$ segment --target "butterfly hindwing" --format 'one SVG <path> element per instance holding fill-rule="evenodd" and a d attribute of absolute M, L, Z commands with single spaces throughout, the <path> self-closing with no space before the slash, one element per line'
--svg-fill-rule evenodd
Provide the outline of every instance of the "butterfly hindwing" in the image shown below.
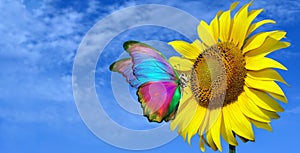
<path fill-rule="evenodd" d="M 160 122 L 164 120 L 167 121 L 174 118 L 175 114 L 176 111 L 179 104 L 179 100 L 181 96 L 180 91 L 180 87 L 174 82 L 149 82 L 144 84 L 138 88 L 137 94 L 142 105 L 144 113 L 144 116 L 147 116 L 148 120 L 151 121 Z"/>

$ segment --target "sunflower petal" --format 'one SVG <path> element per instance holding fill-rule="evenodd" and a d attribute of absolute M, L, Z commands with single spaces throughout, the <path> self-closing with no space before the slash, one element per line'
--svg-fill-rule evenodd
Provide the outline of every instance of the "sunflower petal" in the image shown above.
<path fill-rule="evenodd" d="M 247 118 L 244 115 L 241 111 L 237 104 L 235 103 L 231 103 L 233 104 L 229 104 L 228 106 L 230 110 L 227 112 L 230 116 L 230 120 L 232 127 L 233 130 L 236 134 L 241 136 L 249 140 L 254 140 L 254 134 L 252 129 L 251 124 Z"/>
<path fill-rule="evenodd" d="M 248 15 L 248 19 L 250 23 L 249 24 L 263 11 L 263 9 L 260 9 L 256 10 L 251 10 Z M 248 29 L 251 27 L 248 27 L 247 30 L 248 32 Z"/>
<path fill-rule="evenodd" d="M 222 114 L 221 112 L 218 118 L 214 124 L 211 128 L 210 131 L 211 129 L 211 135 L 214 142 L 217 148 L 221 151 L 222 151 L 222 148 L 220 138 L 221 129 L 219 128 L 221 128 Z"/>
<path fill-rule="evenodd" d="M 277 40 L 280 40 L 285 37 L 286 33 L 285 31 L 277 31 L 275 32 L 270 34 L 269 37 L 273 38 Z"/>
<path fill-rule="evenodd" d="M 230 9 L 231 11 L 234 10 L 239 3 L 239 1 L 235 1 L 237 2 L 233 2 L 230 6 Z"/>
<path fill-rule="evenodd" d="M 199 144 L 200 148 L 200 149 L 203 153 L 205 150 L 204 142 L 203 137 L 204 136 L 200 136 Z"/>
<path fill-rule="evenodd" d="M 180 124 L 178 124 L 178 131 L 183 137 L 184 135 L 184 140 L 186 137 L 187 131 L 184 130 L 188 127 L 192 120 L 194 115 L 195 115 L 197 110 L 198 104 L 193 98 L 192 100 L 188 101 L 188 103 L 186 107 L 180 111 L 177 112 L 177 115 L 172 123 L 171 122 L 171 127 L 175 125 L 172 125 L 174 122 L 174 124 L 178 122 L 177 120 L 180 120 Z"/>
<path fill-rule="evenodd" d="M 206 46 L 197 39 L 191 44 L 193 45 L 198 48 L 199 48 L 200 51 L 200 55 L 206 48 Z"/>
<path fill-rule="evenodd" d="M 223 113 L 222 117 L 221 132 L 223 138 L 230 144 L 236 146 L 238 145 L 238 143 L 235 138 L 232 131 L 232 128 L 230 120 L 230 116 L 228 112 L 229 110 L 228 106 L 224 106 L 222 109 L 222 115 Z"/>
<path fill-rule="evenodd" d="M 187 134 L 188 132 L 188 143 L 191 144 L 190 140 L 191 140 L 192 137 L 196 134 L 198 130 L 201 125 L 201 123 L 204 117 L 206 112 L 206 108 L 204 108 L 200 106 L 199 107 L 198 105 L 197 110 L 194 116 L 193 117 L 193 118 L 189 124 L 184 130 Z"/>
<path fill-rule="evenodd" d="M 244 89 L 247 96 L 249 98 L 258 106 L 261 108 L 271 111 L 276 112 L 283 112 L 283 108 L 272 98 L 266 93 L 255 89 L 249 88 L 245 86 L 244 85 Z"/>
<path fill-rule="evenodd" d="M 169 61 L 174 68 L 175 69 L 181 71 L 190 71 L 192 69 L 193 65 L 193 64 L 190 60 L 181 58 L 177 56 L 173 56 L 169 58 Z"/>
<path fill-rule="evenodd" d="M 254 23 L 249 27 L 246 37 L 247 37 L 254 31 L 261 26 L 265 24 L 270 23 L 274 24 L 277 23 L 273 20 L 268 19 L 266 20 L 259 21 L 255 23 Z"/>
<path fill-rule="evenodd" d="M 285 95 L 281 95 L 270 93 L 269 94 L 269 95 L 276 99 L 277 99 L 285 103 L 289 102 L 288 101 Z"/>
<path fill-rule="evenodd" d="M 254 126 L 258 127 L 256 128 L 261 128 L 267 130 L 271 132 L 272 131 L 272 127 L 271 127 L 270 123 L 260 122 L 255 120 L 249 119 L 251 122 L 252 124 L 253 122 Z"/>
<path fill-rule="evenodd" d="M 261 46 L 265 41 L 268 36 L 273 33 L 277 32 L 279 31 L 273 31 L 269 32 L 262 32 L 255 35 L 254 35 L 248 39 L 243 47 L 243 52 L 242 50 L 243 54 L 244 54 L 249 51 L 257 48 Z"/>
<path fill-rule="evenodd" d="M 192 114 L 188 114 L 191 112 L 196 111 L 197 107 L 194 107 L 193 109 L 194 104 L 193 100 L 194 100 L 192 95 L 189 94 L 192 94 L 191 91 L 186 91 L 187 89 L 186 87 L 185 90 L 186 94 L 183 94 L 183 96 L 179 105 L 179 107 L 177 111 L 177 114 L 174 120 L 173 119 L 170 125 L 171 130 L 174 130 L 178 125 L 178 132 L 181 133 L 183 129 L 187 126 L 185 122 L 182 122 L 186 120 L 185 117 L 187 115 L 194 115 Z M 183 123 L 185 124 L 180 124 Z"/>
<path fill-rule="evenodd" d="M 167 43 L 172 46 L 175 50 L 183 56 L 189 59 L 196 59 L 200 53 L 201 51 L 200 52 L 199 48 L 195 47 L 195 46 L 188 43 L 184 41 L 178 40 L 174 41 Z"/>
<path fill-rule="evenodd" d="M 190 87 L 190 83 L 188 83 L 186 88 L 184 88 L 182 97 L 180 100 L 179 106 L 178 108 L 178 112 L 185 108 L 188 103 L 188 101 L 192 100 L 193 98 L 193 94 Z"/>
<path fill-rule="evenodd" d="M 219 25 L 218 16 L 216 15 L 214 19 L 210 22 L 210 30 L 213 35 L 215 42 L 218 42 L 219 36 Z"/>
<path fill-rule="evenodd" d="M 250 4 L 245 4 L 235 15 L 233 21 L 232 29 L 231 33 L 231 37 L 230 39 L 234 44 L 238 46 L 240 49 L 243 44 L 247 30 L 250 24 L 250 22 L 248 20 L 248 8 Z"/>
<path fill-rule="evenodd" d="M 287 85 L 286 81 L 284 80 L 278 72 L 272 69 L 262 69 L 264 70 L 256 71 L 249 71 L 247 72 L 247 76 L 248 76 L 256 80 L 260 80 L 273 81 L 278 81 L 283 83 Z"/>
<path fill-rule="evenodd" d="M 270 122 L 270 119 L 261 111 L 260 110 L 252 101 L 252 100 L 247 97 L 245 93 L 243 93 L 239 96 L 237 104 L 240 108 L 244 115 L 254 120 L 262 122 Z"/>
<path fill-rule="evenodd" d="M 251 58 L 246 58 L 246 64 L 245 68 L 249 70 L 257 71 L 269 68 L 276 68 L 284 70 L 287 70 L 287 68 L 278 62 L 272 59 L 265 57 L 255 57 Z"/>
<path fill-rule="evenodd" d="M 200 38 L 203 42 L 205 45 L 210 46 L 215 45 L 216 43 L 212 34 L 210 31 L 210 27 L 209 26 L 206 22 L 202 20 L 198 26 L 197 28 L 198 34 Z"/>
<path fill-rule="evenodd" d="M 216 14 L 219 18 L 220 16 L 221 15 L 225 12 L 221 10 L 219 10 Z"/>
<path fill-rule="evenodd" d="M 290 43 L 286 42 L 282 42 L 275 39 L 276 38 L 268 37 L 264 43 L 259 47 L 246 53 L 246 57 L 251 57 L 258 56 L 262 57 L 267 55 L 274 51 L 284 48 L 286 48 L 290 46 Z"/>
<path fill-rule="evenodd" d="M 206 135 L 207 141 L 211 149 L 212 148 L 215 152 L 217 149 L 217 147 L 213 140 L 211 133 L 211 130 L 209 130 Z"/>
<path fill-rule="evenodd" d="M 238 135 L 237 136 L 245 143 L 249 141 L 249 140 L 245 138 Z M 247 119 L 248 119 L 248 118 L 247 117 Z"/>
<path fill-rule="evenodd" d="M 267 92 L 276 94 L 280 95 L 284 95 L 284 94 L 281 88 L 273 81 L 267 81 L 255 80 L 249 77 L 246 77 L 245 79 L 245 83 L 247 86 L 247 87 L 256 89 Z"/>
<path fill-rule="evenodd" d="M 277 119 L 281 117 L 275 112 L 270 111 L 263 109 L 261 109 L 262 112 L 270 118 L 273 119 Z"/>
<path fill-rule="evenodd" d="M 221 14 L 220 19 L 219 17 L 220 33 L 220 40 L 223 42 L 227 41 L 229 38 L 231 23 L 230 10 L 227 11 Z"/>

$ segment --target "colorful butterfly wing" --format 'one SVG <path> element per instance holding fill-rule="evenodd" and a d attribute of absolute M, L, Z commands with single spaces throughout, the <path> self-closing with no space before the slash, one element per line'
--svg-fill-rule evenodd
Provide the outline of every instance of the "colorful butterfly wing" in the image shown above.
<path fill-rule="evenodd" d="M 146 44 L 135 41 L 126 41 L 123 46 L 124 48 L 130 55 L 134 64 L 133 65 L 133 72 L 136 77 L 142 84 L 147 82 L 154 81 L 174 81 L 178 80 L 178 74 L 176 73 L 163 55 L 155 49 L 150 46 Z"/>
<path fill-rule="evenodd" d="M 118 72 L 122 74 L 126 79 L 127 82 L 132 86 L 136 88 L 138 88 L 141 84 L 142 83 L 138 81 L 135 76 L 134 76 L 132 67 L 133 67 L 132 59 L 130 58 L 126 58 L 117 61 L 110 65 L 110 70 L 114 72 Z"/>
<path fill-rule="evenodd" d="M 174 118 L 178 107 L 180 98 L 181 98 L 181 94 L 180 87 L 174 82 L 148 82 L 139 87 L 137 94 L 141 103 L 143 108 L 144 114 L 148 119 L 149 121 L 162 122 L 163 120 L 168 121 Z"/>
<path fill-rule="evenodd" d="M 126 79 L 129 84 L 134 87 L 138 88 L 137 94 L 139 99 L 143 107 L 144 115 L 148 117 L 149 121 L 161 122 L 163 120 L 168 121 L 174 117 L 181 97 L 181 93 L 179 85 L 178 86 L 179 81 L 177 73 L 167 61 L 165 57 L 158 51 L 150 46 L 136 41 L 126 41 L 123 46 L 126 51 L 131 55 L 131 59 L 122 59 L 112 64 L 110 67 L 111 70 L 121 73 Z"/>

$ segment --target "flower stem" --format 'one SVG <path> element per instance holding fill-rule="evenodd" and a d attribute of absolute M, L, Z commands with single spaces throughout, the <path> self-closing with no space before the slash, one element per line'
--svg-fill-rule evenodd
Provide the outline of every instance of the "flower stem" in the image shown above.
<path fill-rule="evenodd" d="M 236 147 L 232 145 L 229 144 L 229 153 L 236 153 Z"/>

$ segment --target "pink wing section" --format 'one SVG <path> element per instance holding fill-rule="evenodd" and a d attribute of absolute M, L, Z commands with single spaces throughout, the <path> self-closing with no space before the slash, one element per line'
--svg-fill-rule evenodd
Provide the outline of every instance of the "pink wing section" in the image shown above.
<path fill-rule="evenodd" d="M 142 105 L 144 112 L 144 116 L 148 117 L 148 121 L 162 122 L 162 120 L 166 120 L 167 121 L 171 119 L 174 117 L 176 110 L 178 106 L 178 99 L 176 99 L 175 103 L 176 103 L 174 108 L 170 109 L 171 105 L 175 105 L 170 103 L 174 103 L 173 96 L 178 86 L 175 82 L 149 82 L 144 84 L 138 89 L 137 94 Z"/>

